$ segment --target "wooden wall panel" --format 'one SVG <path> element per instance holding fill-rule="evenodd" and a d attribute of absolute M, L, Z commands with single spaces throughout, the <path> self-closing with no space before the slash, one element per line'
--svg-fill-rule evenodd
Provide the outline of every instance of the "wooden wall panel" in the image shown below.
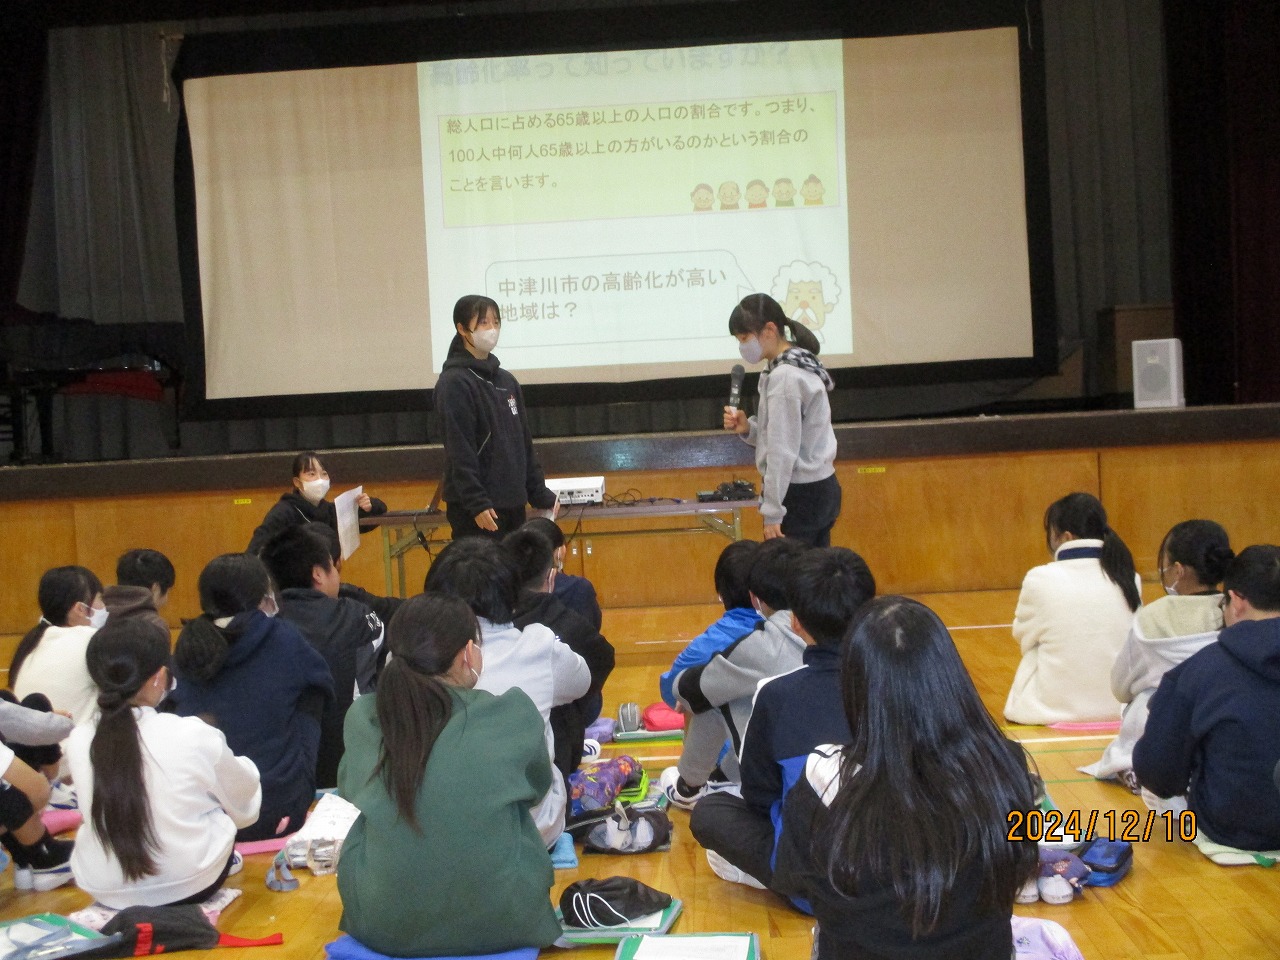
<path fill-rule="evenodd" d="M 1216 520 L 1226 528 L 1236 551 L 1252 543 L 1280 543 L 1280 442 L 1259 442 L 1132 448 L 1102 451 L 1100 457 L 1102 496 L 1111 524 L 1129 544 L 1139 571 L 1147 580 L 1157 577 L 1157 550 L 1168 529 L 1182 520 L 1201 518 Z"/>
<path fill-rule="evenodd" d="M 75 501 L 77 553 L 82 564 L 94 570 L 105 584 L 114 583 L 116 561 L 124 550 L 140 547 L 156 549 L 168 556 L 175 566 L 177 580 L 164 614 L 171 627 L 179 627 L 181 619 L 196 616 L 200 611 L 196 583 L 200 572 L 208 561 L 219 554 L 242 551 L 266 510 L 262 505 L 277 499 L 270 491 L 241 491 L 216 493 L 182 494 Z"/>
<path fill-rule="evenodd" d="M 1096 454 L 1091 451 L 938 458 L 837 465 L 844 496 L 842 514 L 833 533 L 833 544 L 851 547 L 865 557 L 875 576 L 881 593 L 909 593 L 1018 588 L 1027 569 L 1048 560 L 1042 525 L 1044 510 L 1054 500 L 1073 491 L 1097 492 Z"/>
<path fill-rule="evenodd" d="M 591 533 L 602 525 L 586 523 L 579 538 L 584 574 L 595 584 L 603 607 L 634 607 L 716 603 L 713 576 L 715 561 L 729 540 L 711 533 L 642 535 L 601 539 L 591 538 Z M 692 499 L 699 490 L 713 489 L 722 482 L 740 477 L 759 483 L 754 470 L 734 471 L 718 468 L 657 472 L 620 472 L 606 477 L 606 494 L 619 498 L 629 493 L 638 498 L 661 497 Z M 673 526 L 673 520 L 610 521 L 608 527 L 641 530 Z M 763 535 L 758 510 L 744 511 L 743 536 L 757 540 Z M 565 524 L 566 535 L 573 529 Z"/>
<path fill-rule="evenodd" d="M 71 502 L 36 502 L 0 503 L 0 584 L 0 633 L 24 633 L 36 624 L 40 614 L 36 598 L 39 578 L 51 566 L 78 564 L 74 512 Z M 9 659 L 6 655 L 2 665 L 7 667 Z"/>
<path fill-rule="evenodd" d="M 846 462 L 838 464 L 845 505 L 832 539 L 865 555 L 883 591 L 919 593 L 1018 588 L 1027 569 L 1048 559 L 1040 527 L 1043 510 L 1053 499 L 1078 489 L 1099 494 L 1146 577 L 1155 577 L 1155 550 L 1168 527 L 1179 520 L 1206 515 L 1226 525 L 1236 545 L 1280 540 L 1280 442 L 1266 441 L 1153 447 Z M 110 583 L 117 554 L 131 546 L 150 546 L 168 553 L 178 570 L 178 585 L 167 615 L 172 625 L 198 612 L 195 581 L 204 564 L 218 553 L 241 550 L 284 486 L 269 489 L 0 503 L 0 634 L 21 634 L 36 620 L 35 588 L 41 572 L 54 565 L 82 562 Z M 616 609 L 715 603 L 711 569 L 726 541 L 717 535 L 655 534 L 613 539 L 592 538 L 593 525 L 586 523 L 566 564 L 571 572 L 582 572 L 595 582 L 604 607 Z M 753 470 L 714 467 L 650 472 L 628 471 L 609 474 L 606 489 L 613 496 L 689 498 L 737 475 L 759 482 Z M 379 593 L 384 589 L 381 534 L 373 532 L 344 567 L 344 578 Z M 378 484 L 370 490 L 394 509 L 424 508 L 435 484 L 429 479 Z M 428 566 L 428 553 L 415 549 L 406 554 L 409 593 L 419 590 Z M 744 535 L 761 536 L 760 518 L 755 510 L 745 513 Z M 669 520 L 634 521 L 626 525 L 638 530 L 672 525 Z"/>

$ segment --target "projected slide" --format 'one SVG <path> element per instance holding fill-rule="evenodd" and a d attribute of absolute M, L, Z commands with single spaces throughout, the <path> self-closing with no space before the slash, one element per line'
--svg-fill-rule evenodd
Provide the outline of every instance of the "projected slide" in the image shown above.
<path fill-rule="evenodd" d="M 737 350 L 726 329 L 729 308 L 749 292 L 772 291 L 818 333 L 832 353 L 852 352 L 852 314 L 848 292 L 848 231 L 841 186 L 844 181 L 841 41 L 772 44 L 420 64 L 419 75 L 433 354 L 442 355 L 454 333 L 449 314 L 457 283 L 487 292 L 503 312 L 503 362 L 522 370 L 561 369 L 567 355 L 588 368 L 733 358 Z"/>
<path fill-rule="evenodd" d="M 453 336 L 452 305 L 463 294 L 483 292 L 499 302 L 504 321 L 497 355 L 525 384 L 623 382 L 724 373 L 738 356 L 726 323 L 732 307 L 748 293 L 767 292 L 817 335 L 828 367 L 901 365 L 1033 355 L 1017 30 L 1001 28 L 911 36 L 451 60 L 385 66 L 217 76 L 188 80 L 183 87 L 194 167 L 208 398 L 430 388 Z"/>

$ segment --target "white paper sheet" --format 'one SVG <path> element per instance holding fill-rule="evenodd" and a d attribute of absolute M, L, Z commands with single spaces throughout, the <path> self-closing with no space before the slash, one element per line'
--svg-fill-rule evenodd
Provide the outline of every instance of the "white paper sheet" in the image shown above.
<path fill-rule="evenodd" d="M 356 550 L 360 544 L 358 501 L 363 494 L 363 487 L 359 486 L 337 496 L 334 501 L 336 511 L 337 525 L 343 560 L 349 558 Z"/>
<path fill-rule="evenodd" d="M 644 936 L 634 955 L 634 960 L 745 960 L 750 954 L 751 938 L 740 934 L 721 936 Z"/>

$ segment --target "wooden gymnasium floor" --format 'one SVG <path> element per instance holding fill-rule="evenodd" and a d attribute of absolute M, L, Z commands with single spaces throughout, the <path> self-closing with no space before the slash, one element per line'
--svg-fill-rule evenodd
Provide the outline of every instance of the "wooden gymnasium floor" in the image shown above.
<path fill-rule="evenodd" d="M 1223 868 L 1211 864 L 1189 844 L 1154 839 L 1136 845 L 1133 872 L 1115 889 L 1090 889 L 1072 905 L 1017 907 L 1019 914 L 1047 917 L 1064 924 L 1090 960 L 1205 958 L 1255 958 L 1280 956 L 1280 870 L 1255 867 Z M 755 931 L 769 960 L 805 960 L 809 957 L 811 921 L 768 893 L 724 882 L 712 874 L 687 829 L 688 814 L 674 811 L 675 835 L 671 852 L 632 857 L 583 855 L 579 869 L 556 872 L 553 896 L 577 878 L 627 874 L 681 898 L 686 906 L 675 931 Z M 301 889 L 291 893 L 269 893 L 262 882 L 270 857 L 249 857 L 244 871 L 228 883 L 245 891 L 223 914 L 220 928 L 250 938 L 281 930 L 285 946 L 221 952 L 229 959 L 317 960 L 325 943 L 335 937 L 341 908 L 334 877 L 314 877 L 300 870 Z M 605 692 L 606 713 L 628 699 L 646 704 L 657 699 L 657 676 L 677 651 L 717 614 L 714 607 L 685 607 L 651 611 L 607 610 L 605 632 L 624 652 Z M 1010 591 L 923 596 L 950 627 L 986 705 L 997 718 L 1018 658 L 1008 628 L 1016 596 Z M 1085 811 L 1145 810 L 1139 799 L 1118 786 L 1095 782 L 1074 769 L 1098 757 L 1107 736 L 1063 733 L 1038 727 L 1013 727 L 1009 735 L 1023 741 L 1035 757 L 1059 808 Z M 86 905 L 89 898 L 72 886 L 46 894 L 16 893 L 8 870 L 0 879 L 0 920 L 43 911 L 66 913 Z M 653 777 L 676 760 L 677 748 L 656 744 L 630 751 L 641 758 Z M 583 960 L 612 957 L 611 948 L 582 948 L 574 954 Z"/>

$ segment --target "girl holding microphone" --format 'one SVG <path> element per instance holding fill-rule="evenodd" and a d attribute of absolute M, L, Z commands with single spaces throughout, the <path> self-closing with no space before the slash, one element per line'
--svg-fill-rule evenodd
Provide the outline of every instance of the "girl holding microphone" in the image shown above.
<path fill-rule="evenodd" d="M 739 342 L 740 355 L 747 364 L 768 363 L 760 376 L 757 414 L 749 419 L 741 409 L 725 407 L 724 428 L 738 434 L 756 450 L 756 463 L 762 477 L 762 512 L 765 539 L 783 536 L 793 537 L 815 546 L 830 546 L 830 531 L 840 513 L 841 491 L 834 469 L 836 441 L 832 426 L 828 394 L 835 384 L 816 356 L 821 346 L 811 331 L 787 317 L 779 304 L 767 294 L 753 294 L 742 300 L 731 313 L 728 330 Z"/>

